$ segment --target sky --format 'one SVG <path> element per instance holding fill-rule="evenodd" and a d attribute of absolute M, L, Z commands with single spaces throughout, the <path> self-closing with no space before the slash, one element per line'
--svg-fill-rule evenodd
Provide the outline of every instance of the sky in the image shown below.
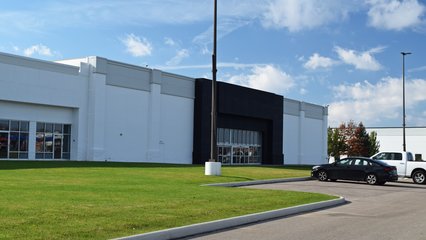
<path fill-rule="evenodd" d="M 426 0 L 354 0 L 350 1 L 334 0 L 218 0 L 218 40 L 217 44 L 218 80 L 275 93 L 291 99 L 327 106 L 329 126 L 335 127 L 347 121 L 363 122 L 366 127 L 402 127 L 402 51 L 413 53 L 405 56 L 406 127 L 426 126 Z M 114 60 L 196 78 L 211 78 L 211 60 L 213 36 L 213 0 L 93 0 L 89 1 L 73 0 L 0 0 L 0 52 L 24 56 L 51 61 L 89 56 L 99 56 Z"/>

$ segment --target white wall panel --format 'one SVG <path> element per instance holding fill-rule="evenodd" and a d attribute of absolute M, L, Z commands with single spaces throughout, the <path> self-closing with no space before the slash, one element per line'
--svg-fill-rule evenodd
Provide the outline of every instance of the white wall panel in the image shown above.
<path fill-rule="evenodd" d="M 283 121 L 283 142 L 284 160 L 284 164 L 287 165 L 292 165 L 299 164 L 298 162 L 299 148 L 299 127 L 300 129 L 299 122 L 299 117 L 297 116 L 290 115 L 284 114 Z"/>
<path fill-rule="evenodd" d="M 134 66 L 127 64 L 123 64 L 118 62 L 110 61 L 107 67 L 108 68 L 107 73 L 108 71 L 106 80 L 108 85 L 118 86 L 140 90 L 150 91 L 150 69 Z"/>
<path fill-rule="evenodd" d="M 72 124 L 73 116 L 73 108 L 60 107 L 44 105 L 24 103 L 5 101 L 0 101 L 0 118 L 3 119 L 44 122 L 57 123 Z"/>
<path fill-rule="evenodd" d="M 1 79 L 0 96 L 0 100 L 34 103 L 46 105 L 61 106 L 78 108 L 87 101 L 87 78 L 76 75 L 55 72 L 5 64 L 0 64 Z"/>
<path fill-rule="evenodd" d="M 192 164 L 193 134 L 193 127 L 194 101 L 188 98 L 178 97 L 163 94 L 161 98 L 161 127 L 160 150 L 163 155 L 164 162 L 170 163 L 187 164 Z"/>
<path fill-rule="evenodd" d="M 326 163 L 326 144 L 323 143 L 328 138 L 324 137 L 326 125 L 322 120 L 309 118 L 305 118 L 302 111 L 299 116 L 284 114 L 283 140 L 284 162 L 285 165 L 313 165 Z"/>
<path fill-rule="evenodd" d="M 144 162 L 146 157 L 148 136 L 148 119 L 147 115 L 148 111 L 149 92 L 125 88 L 110 86 L 106 86 L 106 96 L 105 145 L 105 157 L 107 161 L 117 161 L 140 162 Z"/>
<path fill-rule="evenodd" d="M 402 128 L 367 128 L 367 132 L 375 131 L 377 134 L 377 139 L 380 144 L 380 151 L 402 151 L 403 147 L 403 138 L 402 140 L 403 133 Z M 406 146 L 407 150 L 415 154 L 422 154 L 423 160 L 426 160 L 426 127 L 414 127 L 412 128 L 406 128 Z"/>
<path fill-rule="evenodd" d="M 309 118 L 305 118 L 304 130 L 302 137 L 303 141 L 302 142 L 302 164 L 309 165 L 320 164 L 324 164 L 323 153 L 323 125 L 322 120 L 313 119 Z"/>

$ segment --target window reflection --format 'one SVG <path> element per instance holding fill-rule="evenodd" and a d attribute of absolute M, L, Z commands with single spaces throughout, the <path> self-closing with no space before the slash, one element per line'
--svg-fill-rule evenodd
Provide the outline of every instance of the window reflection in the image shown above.
<path fill-rule="evenodd" d="M 224 164 L 260 164 L 262 161 L 261 147 L 262 145 L 261 132 L 245 130 L 237 129 L 231 129 L 217 128 L 218 156 L 218 160 Z"/>
<path fill-rule="evenodd" d="M 67 124 L 49 123 L 42 123 L 37 123 L 36 144 L 36 159 L 70 159 L 70 151 L 71 125 Z"/>
<path fill-rule="evenodd" d="M 0 130 L 2 131 L 0 134 L 0 158 L 13 159 L 28 159 L 28 154 L 29 122 L 27 121 L 8 120 L 0 119 Z"/>

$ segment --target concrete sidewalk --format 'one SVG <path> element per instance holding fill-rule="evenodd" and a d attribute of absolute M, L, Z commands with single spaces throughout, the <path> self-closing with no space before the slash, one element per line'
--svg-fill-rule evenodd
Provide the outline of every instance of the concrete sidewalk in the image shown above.
<path fill-rule="evenodd" d="M 308 177 L 303 177 L 299 178 L 295 178 L 275 179 L 263 180 L 247 181 L 239 182 L 221 183 L 217 183 L 201 185 L 204 186 L 213 186 L 232 187 L 238 187 L 254 185 L 268 184 L 277 183 L 289 182 L 304 181 L 313 180 L 316 178 Z"/>
<path fill-rule="evenodd" d="M 246 215 L 207 222 L 163 230 L 119 238 L 121 240 L 165 240 L 182 238 L 207 233 L 239 226 L 288 216 L 322 209 L 337 206 L 345 203 L 346 201 L 342 196 L 337 199 L 331 200 L 316 203 L 306 204 L 298 206 L 280 209 L 264 212 Z M 203 185 L 204 186 L 212 186 L 235 187 L 254 185 L 286 182 L 305 181 L 313 179 L 308 177 L 306 178 L 280 179 L 254 181 L 227 183 L 211 184 Z"/>

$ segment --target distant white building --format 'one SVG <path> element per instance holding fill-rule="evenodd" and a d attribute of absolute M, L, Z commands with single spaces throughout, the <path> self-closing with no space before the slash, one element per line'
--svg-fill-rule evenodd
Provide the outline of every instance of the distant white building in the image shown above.
<path fill-rule="evenodd" d="M 379 128 L 365 128 L 369 133 L 373 131 L 377 132 L 377 139 L 380 143 L 380 151 L 403 151 L 403 131 L 402 127 L 381 127 Z M 406 150 L 412 152 L 413 154 L 417 154 L 417 158 L 421 157 L 426 161 L 426 127 L 406 127 Z"/>
<path fill-rule="evenodd" d="M 210 134 L 209 123 L 211 81 L 206 79 L 196 79 L 119 62 L 99 57 L 93 57 L 53 62 L 0 53 L 0 159 L 43 160 L 111 161 L 172 163 L 185 164 L 200 164 L 208 160 Z M 287 99 L 279 95 L 219 82 L 218 87 L 218 158 L 225 164 L 318 164 L 327 162 L 327 107 Z"/>

